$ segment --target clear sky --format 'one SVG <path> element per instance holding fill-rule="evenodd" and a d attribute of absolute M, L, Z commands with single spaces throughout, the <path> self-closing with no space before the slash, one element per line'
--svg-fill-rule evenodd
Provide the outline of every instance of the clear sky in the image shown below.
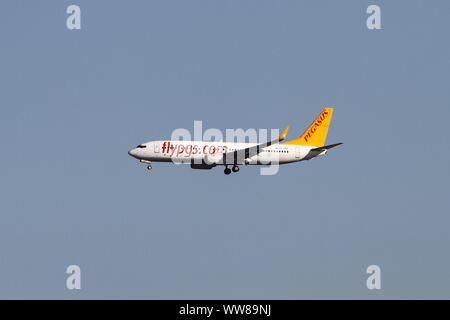
<path fill-rule="evenodd" d="M 295 0 L 173 1 L 3 1 L 0 12 L 0 138 L 2 148 L 0 190 L 0 298 L 108 298 L 191 299 L 412 298 L 450 298 L 450 214 L 449 210 L 450 116 L 450 1 L 301 1 Z M 239 173 L 225 176 L 221 167 L 206 172 L 169 164 L 154 164 L 151 173 L 126 151 L 145 141 L 168 139 L 175 128 L 193 129 L 194 120 L 202 120 L 205 128 L 280 128 L 291 125 L 288 138 L 297 138 L 326 105 L 336 107 L 326 143 L 345 142 L 322 158 L 283 166 L 275 176 L 260 176 L 258 167 L 243 167 Z M 82 7 L 82 30 L 66 29 L 66 8 L 71 4 Z M 366 289 L 366 267 L 373 264 L 381 266 L 382 290 Z M 380 5 L 382 30 L 367 30 L 366 9 L 370 3 Z M 67 265 L 81 266 L 82 290 L 66 290 Z"/>

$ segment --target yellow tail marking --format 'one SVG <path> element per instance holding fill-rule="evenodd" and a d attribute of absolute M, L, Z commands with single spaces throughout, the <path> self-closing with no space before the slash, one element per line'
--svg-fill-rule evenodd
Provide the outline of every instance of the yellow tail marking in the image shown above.
<path fill-rule="evenodd" d="M 309 146 L 313 146 L 320 147 L 325 145 L 327 135 L 329 126 L 332 116 L 333 112 L 333 108 L 325 108 L 319 116 L 312 124 L 303 134 L 300 138 L 290 141 L 283 143 L 288 144 Z"/>

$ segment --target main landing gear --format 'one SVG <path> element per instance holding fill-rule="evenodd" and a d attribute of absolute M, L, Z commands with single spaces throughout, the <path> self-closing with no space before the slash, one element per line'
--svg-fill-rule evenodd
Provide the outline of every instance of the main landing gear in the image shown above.
<path fill-rule="evenodd" d="M 227 175 L 229 175 L 232 171 L 236 173 L 237 172 L 239 171 L 239 166 L 235 165 L 233 165 L 232 169 L 229 169 L 228 166 L 225 166 L 224 174 Z"/>

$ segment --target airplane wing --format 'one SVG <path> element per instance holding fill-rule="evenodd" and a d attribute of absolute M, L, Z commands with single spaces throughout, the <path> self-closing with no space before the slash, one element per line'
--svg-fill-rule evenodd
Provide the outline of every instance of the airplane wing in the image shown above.
<path fill-rule="evenodd" d="M 244 163 L 244 160 L 250 157 L 254 156 L 258 154 L 265 148 L 271 145 L 279 142 L 285 139 L 290 126 L 288 125 L 280 137 L 274 140 L 257 145 L 246 148 L 245 149 L 241 149 L 226 153 L 223 156 L 223 160 L 225 164 L 240 164 Z"/>

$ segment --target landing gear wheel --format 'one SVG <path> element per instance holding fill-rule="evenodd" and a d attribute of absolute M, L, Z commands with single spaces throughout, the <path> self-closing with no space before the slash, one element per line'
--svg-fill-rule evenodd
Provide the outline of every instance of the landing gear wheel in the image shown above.
<path fill-rule="evenodd" d="M 235 165 L 232 167 L 232 171 L 236 173 L 237 172 L 239 171 L 239 166 Z"/>
<path fill-rule="evenodd" d="M 152 168 L 151 164 L 150 166 L 149 164 L 147 167 L 148 170 L 151 170 Z"/>
<path fill-rule="evenodd" d="M 229 175 L 231 173 L 231 169 L 227 168 L 225 168 L 224 173 L 225 175 Z"/>

